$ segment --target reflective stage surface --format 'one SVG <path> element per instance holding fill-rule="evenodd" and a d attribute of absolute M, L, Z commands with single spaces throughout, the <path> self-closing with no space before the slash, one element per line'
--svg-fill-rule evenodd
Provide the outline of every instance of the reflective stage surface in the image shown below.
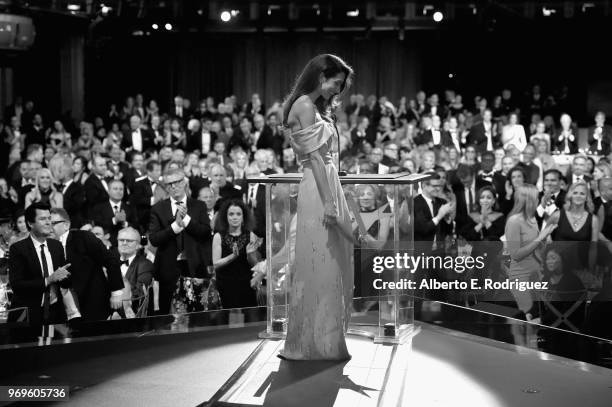
<path fill-rule="evenodd" d="M 0 352 L 2 362 L 0 385 L 17 384 L 39 385 L 66 384 L 71 386 L 70 405 L 153 405 L 184 406 L 205 405 L 228 394 L 250 397 L 228 405 L 276 405 L 355 406 L 386 405 L 377 403 L 388 373 L 397 373 L 403 383 L 392 386 L 402 406 L 461 406 L 576 406 L 608 406 L 612 395 L 611 347 L 609 341 L 531 324 L 501 315 L 440 303 L 424 301 L 419 312 L 421 330 L 409 344 L 397 347 L 376 345 L 368 338 L 348 336 L 353 360 L 336 364 L 279 361 L 275 356 L 282 341 L 263 342 L 256 337 L 265 325 L 265 308 L 217 311 L 177 316 L 163 316 L 137 320 L 110 321 L 76 327 L 56 327 L 57 337 L 44 347 L 33 343 L 9 344 L 6 338 Z M 251 376 L 255 381 L 238 380 L 249 368 L 244 362 L 259 349 L 260 367 Z M 376 309 L 354 315 L 353 322 L 365 325 L 376 320 Z M 229 392 L 232 383 L 240 383 L 239 391 Z M 395 360 L 398 366 L 389 370 L 389 363 Z M 321 397 L 310 403 L 307 396 Z"/>

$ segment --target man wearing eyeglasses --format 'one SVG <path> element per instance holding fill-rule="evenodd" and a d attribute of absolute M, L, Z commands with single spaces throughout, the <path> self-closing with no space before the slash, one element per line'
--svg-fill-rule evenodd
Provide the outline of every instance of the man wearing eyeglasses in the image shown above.
<path fill-rule="evenodd" d="M 143 299 L 147 292 L 153 277 L 153 264 L 142 254 L 137 253 L 141 247 L 140 236 L 139 232 L 130 226 L 119 231 L 118 236 L 118 250 L 120 257 L 120 267 L 124 285 L 126 288 L 123 293 L 123 303 L 126 316 L 136 316 Z"/>
<path fill-rule="evenodd" d="M 157 250 L 154 265 L 154 275 L 159 284 L 159 314 L 169 314 L 171 301 L 179 276 L 201 278 L 206 277 L 206 267 L 210 261 L 204 257 L 211 250 L 206 250 L 206 245 L 211 245 L 211 232 L 207 209 L 205 203 L 193 199 L 186 194 L 187 179 L 182 169 L 171 169 L 164 174 L 163 181 L 170 197 L 157 203 L 152 207 L 149 230 L 149 241 Z"/>
<path fill-rule="evenodd" d="M 68 213 L 63 208 L 52 208 L 51 213 L 51 221 L 54 237 L 62 243 L 67 261 L 71 264 L 72 286 L 77 295 L 79 309 L 83 321 L 106 320 L 110 314 L 111 310 L 120 308 L 123 285 L 123 281 L 119 265 L 119 259 L 111 253 L 95 235 L 88 231 L 72 229 Z"/>

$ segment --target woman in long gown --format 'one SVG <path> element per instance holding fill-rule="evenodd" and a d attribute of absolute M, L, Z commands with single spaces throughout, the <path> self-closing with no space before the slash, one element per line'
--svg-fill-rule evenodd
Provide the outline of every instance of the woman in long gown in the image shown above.
<path fill-rule="evenodd" d="M 344 90 L 350 82 L 353 70 L 337 56 L 323 54 L 312 59 L 303 70 L 284 106 L 285 125 L 291 130 L 291 146 L 303 165 L 303 177 L 299 187 L 297 207 L 297 229 L 294 268 L 289 281 L 288 326 L 284 349 L 279 356 L 291 360 L 344 360 L 350 358 L 344 336 L 348 328 L 352 304 L 353 282 L 351 219 L 346 201 L 331 154 L 332 141 L 336 136 L 335 125 L 330 119 L 336 96 Z"/>

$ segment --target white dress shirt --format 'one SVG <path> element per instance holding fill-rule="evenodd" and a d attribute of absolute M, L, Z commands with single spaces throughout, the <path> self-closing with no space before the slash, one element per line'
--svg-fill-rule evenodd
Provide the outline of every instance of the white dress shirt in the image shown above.
<path fill-rule="evenodd" d="M 464 194 L 466 205 L 466 211 L 469 216 L 471 209 L 469 205 L 469 197 L 471 191 L 472 197 L 472 205 L 476 204 L 475 203 L 476 197 L 475 185 L 475 181 L 473 181 L 469 188 L 464 188 Z"/>
<path fill-rule="evenodd" d="M 201 143 L 202 149 L 201 153 L 203 154 L 207 154 L 210 150 L 211 138 L 211 136 L 209 132 L 204 132 L 204 130 L 201 134 Z"/>
<path fill-rule="evenodd" d="M 183 219 L 184 227 L 179 226 L 175 220 L 171 225 L 171 229 L 172 228 L 175 234 L 181 233 L 188 225 L 191 218 L 187 213 Z M 172 215 L 175 217 L 178 209 L 178 205 L 177 202 L 182 202 L 182 205 L 186 207 L 187 196 L 185 194 L 182 199 L 176 200 L 174 198 L 170 197 Z"/>
<path fill-rule="evenodd" d="M 257 204 L 257 198 L 256 200 L 259 184 L 257 183 L 253 184 L 250 184 L 248 190 L 248 199 L 247 203 L 253 208 L 255 208 Z"/>
<path fill-rule="evenodd" d="M 137 129 L 132 131 L 132 146 L 133 150 L 139 151 L 142 152 L 143 148 L 142 138 L 141 129 L 139 128 Z"/>
<path fill-rule="evenodd" d="M 32 236 L 30 237 L 34 245 L 36 254 L 40 264 L 44 279 L 44 270 L 43 261 L 46 263 L 49 277 L 55 270 L 51 254 L 48 247 L 48 243 L 46 240 L 43 244 Z M 57 302 L 57 294 L 55 290 L 56 286 L 52 286 L 50 290 L 50 304 L 53 304 Z M 45 246 L 43 250 L 45 256 L 44 260 L 41 256 L 41 247 L 43 245 Z M 44 305 L 44 293 L 41 302 L 41 306 Z"/>
<path fill-rule="evenodd" d="M 439 145 L 441 141 L 441 134 L 439 129 L 432 129 L 431 132 L 432 132 L 432 136 L 433 144 L 435 145 Z"/>
<path fill-rule="evenodd" d="M 492 142 L 492 124 L 490 123 L 483 122 L 483 124 L 485 131 L 485 135 L 487 139 L 487 145 L 486 150 L 488 151 L 492 151 L 494 150 Z"/>

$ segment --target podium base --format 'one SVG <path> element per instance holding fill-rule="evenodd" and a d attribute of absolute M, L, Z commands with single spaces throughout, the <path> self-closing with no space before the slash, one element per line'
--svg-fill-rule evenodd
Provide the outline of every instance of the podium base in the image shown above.
<path fill-rule="evenodd" d="M 267 330 L 263 330 L 265 331 L 261 331 L 258 335 L 258 338 L 263 339 L 269 339 L 274 340 L 274 339 L 278 340 L 282 340 L 286 339 L 286 332 L 268 332 Z"/>

